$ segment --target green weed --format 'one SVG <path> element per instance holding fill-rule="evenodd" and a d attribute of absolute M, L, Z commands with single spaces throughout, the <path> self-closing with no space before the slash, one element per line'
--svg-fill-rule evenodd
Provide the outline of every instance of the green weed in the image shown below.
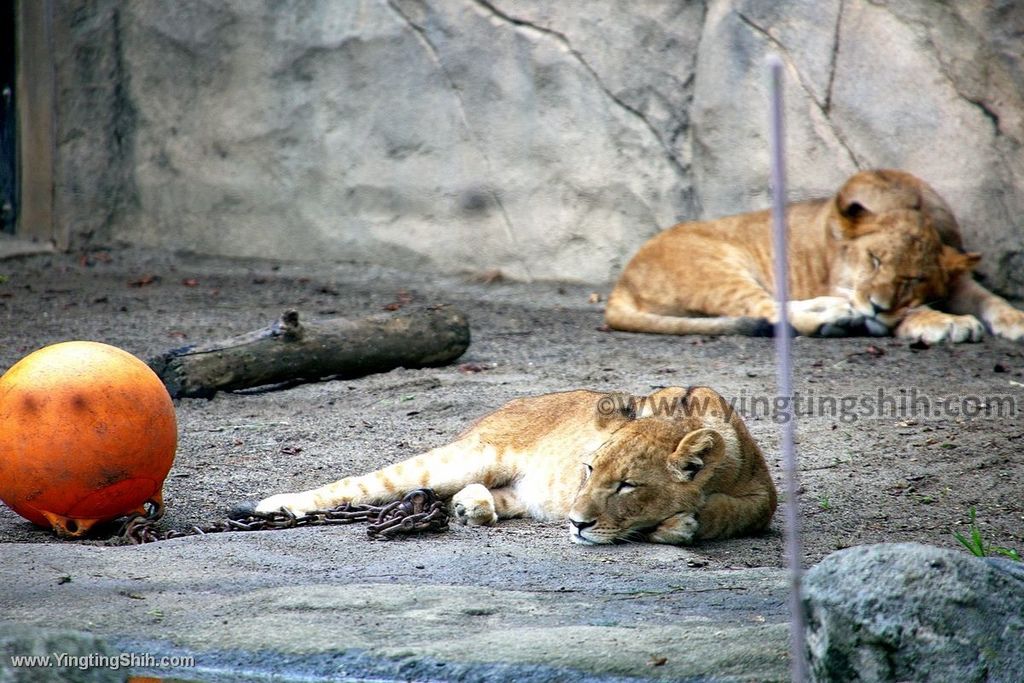
<path fill-rule="evenodd" d="M 976 522 L 976 510 L 972 507 L 969 511 L 970 523 L 967 536 L 954 530 L 953 534 L 957 541 L 963 545 L 969 552 L 978 557 L 983 557 L 995 555 L 1001 555 L 1019 562 L 1023 560 L 1017 550 L 1006 547 L 986 544 Z"/>

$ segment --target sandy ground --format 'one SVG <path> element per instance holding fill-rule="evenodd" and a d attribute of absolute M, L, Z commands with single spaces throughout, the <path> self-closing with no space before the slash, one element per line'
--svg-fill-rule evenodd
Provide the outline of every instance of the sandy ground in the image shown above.
<path fill-rule="evenodd" d="M 457 365 L 306 384 L 283 390 L 233 393 L 176 402 L 181 438 L 176 462 L 165 485 L 166 529 L 219 520 L 239 501 L 309 487 L 407 457 L 449 440 L 474 418 L 519 395 L 581 387 L 647 393 L 660 386 L 707 384 L 736 401 L 766 453 L 780 491 L 779 427 L 769 406 L 776 389 L 772 339 L 663 337 L 603 331 L 601 306 L 591 295 L 606 295 L 608 287 L 492 282 L 347 264 L 310 265 L 203 258 L 132 250 L 111 250 L 86 254 L 27 256 L 0 261 L 0 320 L 3 324 L 0 370 L 42 345 L 72 339 L 92 339 L 114 344 L 145 358 L 184 344 L 201 342 L 263 327 L 290 306 L 307 316 L 362 315 L 411 296 L 414 302 L 455 304 L 470 317 L 473 343 L 459 363 L 472 363 L 482 371 L 466 372 Z M 1024 550 L 1024 346 L 993 338 L 977 344 L 916 349 L 896 339 L 796 339 L 796 390 L 813 403 L 798 422 L 804 559 L 809 566 L 836 549 L 858 544 L 907 540 L 958 548 L 952 532 L 965 529 L 970 508 L 988 542 Z M 545 591 L 594 589 L 645 596 L 649 577 L 665 575 L 662 588 L 673 585 L 671 575 L 717 577 L 763 567 L 773 571 L 761 603 L 731 609 L 727 590 L 720 605 L 702 606 L 738 623 L 784 624 L 784 591 L 775 584 L 784 560 L 781 507 L 769 532 L 759 537 L 709 543 L 689 549 L 636 545 L 594 549 L 570 545 L 562 525 L 519 520 L 491 529 L 458 528 L 427 540 L 371 544 L 357 528 L 238 534 L 215 545 L 233 554 L 213 556 L 212 564 L 259 542 L 239 539 L 278 534 L 306 550 L 287 555 L 290 581 L 321 580 L 325 539 L 330 539 L 335 584 L 361 580 L 342 571 L 384 552 L 391 563 L 412 562 L 424 552 L 438 553 L 426 571 L 426 583 Z M 0 505 L 0 566 L 14 576 L 45 564 L 52 575 L 61 558 L 93 557 L 98 541 L 59 542 Z M 25 612 L 25 623 L 43 623 L 53 589 L 36 586 L 44 606 L 30 609 L 8 583 L 0 598 Z M 467 576 L 452 548 L 486 548 Z M 616 675 L 694 675 L 689 671 L 667 669 L 656 662 L 637 672 L 615 670 Z M 662 600 L 659 610 L 681 618 L 699 605 Z M 370 583 L 393 581 L 401 573 L 392 564 L 361 579 Z M 97 630 L 123 637 L 131 621 L 117 622 Z M 172 548 L 202 547 L 188 540 L 156 545 Z M 152 627 L 147 637 L 159 638 L 162 627 Z"/>

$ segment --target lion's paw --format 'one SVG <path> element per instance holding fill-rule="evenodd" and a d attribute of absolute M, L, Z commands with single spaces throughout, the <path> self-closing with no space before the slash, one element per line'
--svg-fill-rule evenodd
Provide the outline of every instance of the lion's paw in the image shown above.
<path fill-rule="evenodd" d="M 932 344 L 948 341 L 954 343 L 981 341 L 984 335 L 984 326 L 974 315 L 954 315 L 938 311 L 926 310 L 910 313 L 898 326 L 895 333 L 897 337 Z"/>
<path fill-rule="evenodd" d="M 998 311 L 990 317 L 988 321 L 992 331 L 995 335 L 1015 341 L 1024 340 L 1024 312 L 1008 305 L 1000 306 Z"/>
<path fill-rule="evenodd" d="M 649 542 L 680 545 L 692 544 L 699 527 L 699 522 L 693 514 L 687 513 L 681 513 L 664 520 L 648 537 Z"/>
<path fill-rule="evenodd" d="M 317 509 L 316 500 L 310 495 L 303 493 L 286 493 L 271 496 L 260 501 L 256 506 L 255 511 L 259 514 L 266 514 L 278 512 L 284 509 L 298 517 Z"/>
<path fill-rule="evenodd" d="M 854 308 L 848 300 L 841 297 L 823 296 L 805 300 L 789 301 L 790 322 L 802 335 L 839 336 L 849 336 L 863 331 L 864 316 Z"/>
<path fill-rule="evenodd" d="M 452 499 L 451 506 L 452 511 L 456 518 L 461 524 L 478 525 L 486 526 L 496 523 L 497 517 L 493 496 L 487 488 L 480 484 L 470 484 L 457 493 Z"/>

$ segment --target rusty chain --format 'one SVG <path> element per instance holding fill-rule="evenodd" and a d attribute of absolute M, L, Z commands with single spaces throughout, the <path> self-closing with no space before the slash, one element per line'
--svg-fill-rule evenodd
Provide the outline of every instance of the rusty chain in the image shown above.
<path fill-rule="evenodd" d="M 345 504 L 326 510 L 317 510 L 298 516 L 284 509 L 268 513 L 251 513 L 200 526 L 196 525 L 185 531 L 175 530 L 159 531 L 155 528 L 163 516 L 163 509 L 154 505 L 148 514 L 136 516 L 126 521 L 118 534 L 108 541 L 107 545 L 141 544 L 188 536 L 227 532 L 276 530 L 318 525 L 346 524 L 368 522 L 367 533 L 370 538 L 391 539 L 398 536 L 426 532 L 447 531 L 449 514 L 445 505 L 431 489 L 415 489 L 399 500 L 382 506 Z"/>

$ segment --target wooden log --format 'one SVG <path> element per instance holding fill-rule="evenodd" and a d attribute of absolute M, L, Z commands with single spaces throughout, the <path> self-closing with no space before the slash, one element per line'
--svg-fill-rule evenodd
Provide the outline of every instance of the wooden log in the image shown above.
<path fill-rule="evenodd" d="M 235 390 L 290 382 L 313 381 L 333 376 L 354 377 L 401 367 L 411 368 L 442 365 L 459 357 L 470 344 L 469 326 L 463 314 L 447 306 L 400 309 L 359 319 L 332 318 L 300 322 L 298 311 L 288 310 L 269 327 L 220 341 L 173 349 L 147 362 L 162 380 L 172 397 L 209 397 L 219 390 Z"/>

